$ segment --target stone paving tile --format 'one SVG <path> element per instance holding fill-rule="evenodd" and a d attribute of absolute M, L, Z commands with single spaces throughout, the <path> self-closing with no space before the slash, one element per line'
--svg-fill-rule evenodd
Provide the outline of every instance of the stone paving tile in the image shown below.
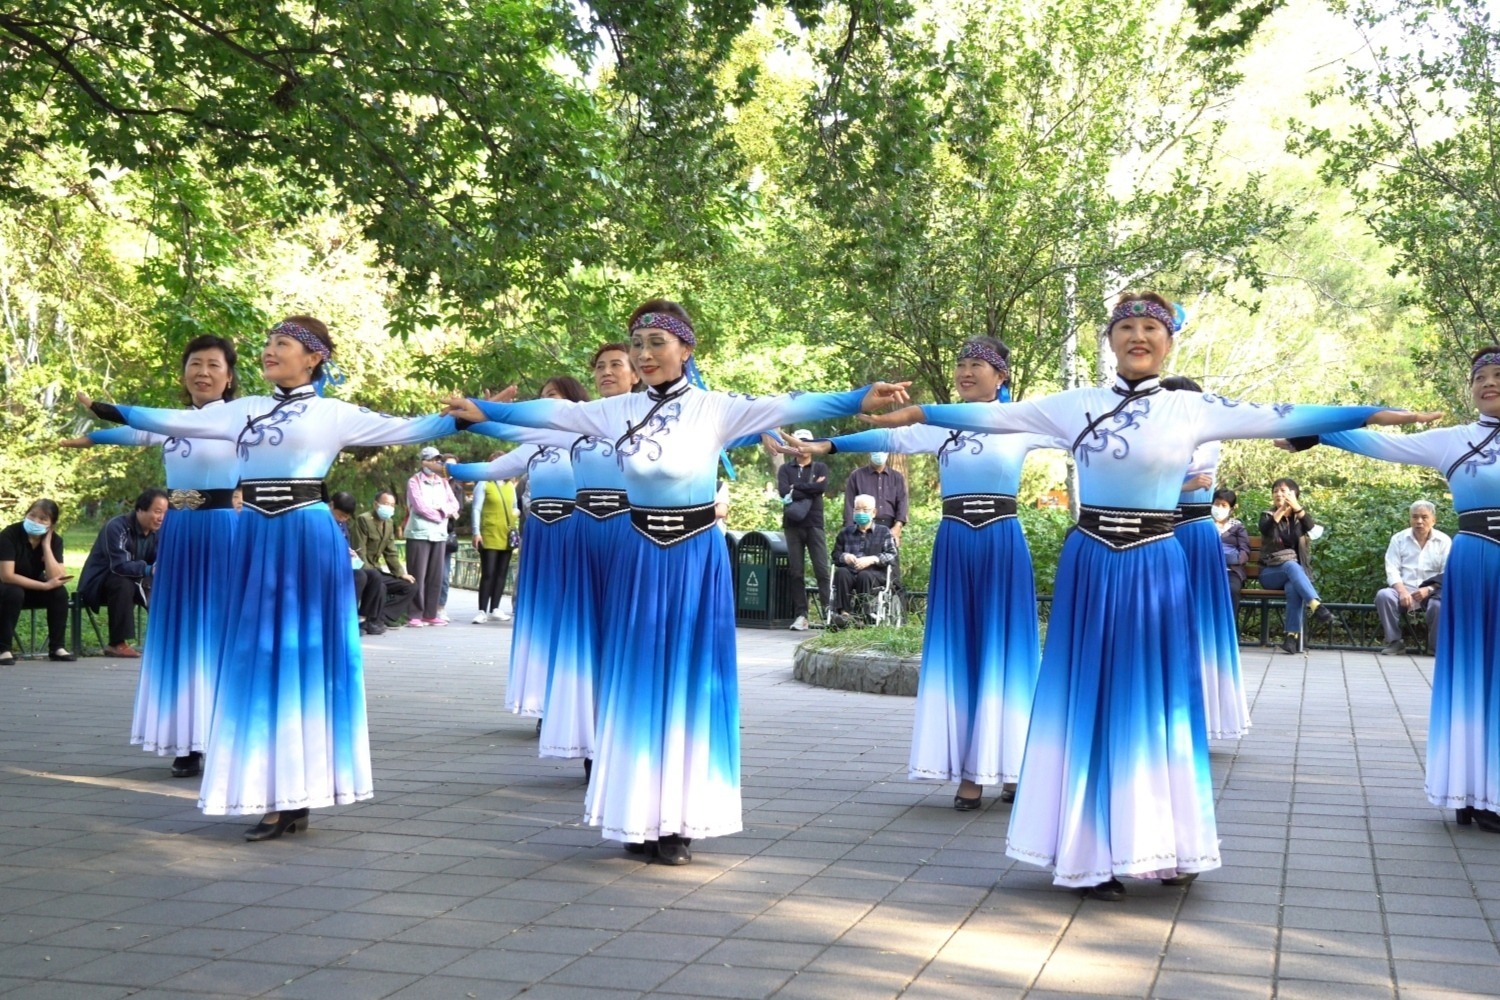
<path fill-rule="evenodd" d="M 1136 884 L 1121 905 L 1086 901 L 1050 885 L 1049 873 L 1003 856 L 1008 809 L 994 800 L 972 815 L 951 810 L 952 786 L 905 781 L 912 700 L 810 689 L 789 680 L 794 633 L 740 632 L 746 831 L 695 845 L 695 864 L 674 870 L 637 862 L 578 822 L 583 788 L 575 763 L 537 760 L 530 724 L 503 712 L 504 628 L 391 634 L 368 643 L 366 669 L 378 798 L 358 806 L 322 811 L 310 833 L 254 846 L 241 840 L 242 819 L 204 818 L 193 809 L 193 792 L 117 738 L 134 692 L 134 667 L 90 658 L 64 668 L 26 661 L 0 678 L 0 941 L 0 993 L 28 997 L 247 998 L 254 996 L 613 1000 L 626 997 L 930 998 L 1197 997 L 1384 997 L 1429 1000 L 1500 994 L 1500 841 L 1461 828 L 1421 799 L 1427 684 L 1421 660 L 1318 651 L 1300 659 L 1246 649 L 1243 662 L 1257 726 L 1245 740 L 1215 742 L 1211 750 L 1226 865 L 1184 890 Z"/>

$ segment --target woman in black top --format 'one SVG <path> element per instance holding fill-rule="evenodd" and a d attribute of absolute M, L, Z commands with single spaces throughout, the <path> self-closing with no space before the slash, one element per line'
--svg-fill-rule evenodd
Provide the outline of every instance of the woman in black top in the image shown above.
<path fill-rule="evenodd" d="M 1285 590 L 1286 596 L 1286 631 L 1282 647 L 1288 653 L 1300 653 L 1304 613 L 1310 614 L 1318 621 L 1332 621 L 1333 614 L 1321 605 L 1320 598 L 1309 576 L 1310 557 L 1308 536 L 1315 526 L 1314 520 L 1300 504 L 1300 488 L 1294 480 L 1282 477 L 1272 484 L 1272 509 L 1261 514 L 1259 526 L 1262 537 L 1260 583 L 1264 588 Z"/>
<path fill-rule="evenodd" d="M 23 608 L 46 609 L 49 657 L 55 661 L 72 661 L 77 659 L 64 645 L 68 598 L 64 585 L 70 577 L 63 566 L 63 539 L 53 531 L 60 515 L 58 505 L 50 499 L 40 499 L 33 503 L 22 520 L 0 531 L 0 666 L 15 664 L 13 646 L 16 628 Z"/>

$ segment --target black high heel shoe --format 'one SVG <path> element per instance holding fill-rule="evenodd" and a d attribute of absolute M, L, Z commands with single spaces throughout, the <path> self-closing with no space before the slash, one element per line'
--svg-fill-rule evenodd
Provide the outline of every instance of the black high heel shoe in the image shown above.
<path fill-rule="evenodd" d="M 1085 897 L 1104 901 L 1115 902 L 1122 900 L 1125 896 L 1125 887 L 1118 879 L 1112 878 L 1107 881 L 1090 887 L 1085 887 L 1081 891 Z"/>
<path fill-rule="evenodd" d="M 1475 809 L 1471 806 L 1467 806 L 1456 809 L 1455 816 L 1456 823 L 1461 826 L 1468 826 L 1472 824 L 1475 816 Z"/>
<path fill-rule="evenodd" d="M 264 820 L 245 832 L 245 840 L 253 842 L 279 838 L 286 832 L 295 833 L 308 828 L 310 811 L 307 807 L 296 810 L 280 810 L 277 821 L 268 824 Z"/>
<path fill-rule="evenodd" d="M 690 847 L 691 839 L 677 835 L 663 835 L 657 843 L 657 860 L 663 864 L 676 866 L 685 865 L 691 862 L 692 858 Z"/>
<path fill-rule="evenodd" d="M 1483 831 L 1489 833 L 1500 833 L 1500 815 L 1493 811 L 1474 809 L 1473 814 L 1474 823 Z"/>

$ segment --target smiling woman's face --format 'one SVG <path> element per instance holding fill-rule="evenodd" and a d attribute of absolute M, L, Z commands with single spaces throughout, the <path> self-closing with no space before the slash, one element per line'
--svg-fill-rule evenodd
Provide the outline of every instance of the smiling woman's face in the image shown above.
<path fill-rule="evenodd" d="M 1480 413 L 1486 416 L 1500 416 L 1500 365 L 1485 365 L 1475 374 L 1471 383 L 1471 392 L 1473 400 Z"/>
<path fill-rule="evenodd" d="M 1123 378 L 1136 379 L 1158 375 L 1172 346 L 1172 338 L 1166 327 L 1158 320 L 1149 316 L 1129 316 L 1115 323 L 1109 334 L 1110 345 L 1117 359 L 1117 371 Z"/>

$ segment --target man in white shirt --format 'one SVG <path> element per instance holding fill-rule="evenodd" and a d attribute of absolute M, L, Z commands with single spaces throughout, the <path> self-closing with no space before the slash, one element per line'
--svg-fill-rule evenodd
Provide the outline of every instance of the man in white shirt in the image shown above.
<path fill-rule="evenodd" d="M 1383 627 L 1386 645 L 1381 654 L 1401 654 L 1405 652 L 1401 628 L 1401 618 L 1406 612 L 1417 609 L 1425 611 L 1428 654 L 1435 651 L 1440 601 L 1441 579 L 1451 546 L 1451 537 L 1434 528 L 1436 508 L 1430 501 L 1418 500 L 1410 506 L 1410 528 L 1392 535 L 1385 557 L 1385 568 L 1388 585 L 1377 593 L 1374 602 Z"/>

